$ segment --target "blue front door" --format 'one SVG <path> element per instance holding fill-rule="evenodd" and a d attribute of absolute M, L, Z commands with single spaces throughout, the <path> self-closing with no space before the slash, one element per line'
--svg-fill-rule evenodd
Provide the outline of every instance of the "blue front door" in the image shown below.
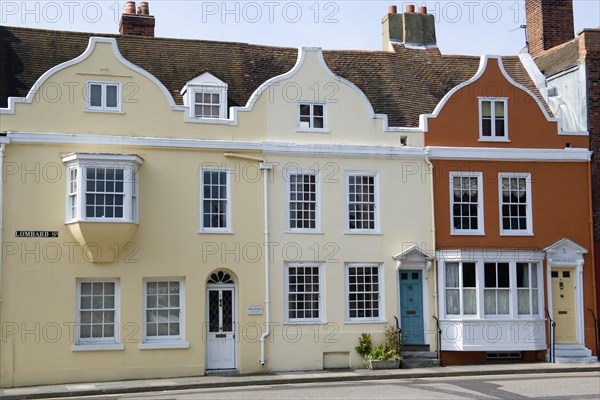
<path fill-rule="evenodd" d="M 423 310 L 422 287 L 422 272 L 418 270 L 400 270 L 400 279 L 401 327 L 405 344 L 424 344 Z"/>

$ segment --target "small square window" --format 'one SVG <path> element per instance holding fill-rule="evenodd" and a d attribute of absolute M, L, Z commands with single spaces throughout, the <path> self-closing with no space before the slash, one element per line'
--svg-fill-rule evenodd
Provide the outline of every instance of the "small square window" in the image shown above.
<path fill-rule="evenodd" d="M 87 110 L 90 111 L 117 112 L 121 112 L 120 87 L 120 83 L 114 82 L 88 82 L 87 99 Z"/>
<path fill-rule="evenodd" d="M 325 111 L 325 104 L 305 103 L 299 103 L 298 108 L 298 130 L 325 130 Z"/>

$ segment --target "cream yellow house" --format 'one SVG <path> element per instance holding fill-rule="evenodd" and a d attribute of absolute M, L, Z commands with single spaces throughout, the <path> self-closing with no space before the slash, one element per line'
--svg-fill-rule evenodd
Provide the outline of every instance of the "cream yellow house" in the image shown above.
<path fill-rule="evenodd" d="M 362 359 L 353 351 L 361 332 L 370 332 L 380 341 L 385 325 L 394 325 L 399 312 L 399 269 L 413 272 L 421 284 L 418 296 L 423 304 L 417 322 L 423 343 L 435 343 L 435 335 L 428 335 L 434 313 L 434 269 L 425 249 L 432 249 L 431 185 L 421 131 L 415 128 L 389 129 L 386 116 L 376 114 L 364 93 L 353 83 L 332 73 L 318 48 L 299 48 L 294 67 L 260 84 L 243 107 L 225 107 L 229 85 L 207 70 L 181 87 L 182 105 L 177 105 L 168 89 L 153 75 L 122 57 L 115 38 L 90 37 L 86 50 L 77 57 L 52 67 L 39 78 L 25 98 L 11 98 L 2 110 L 3 204 L 1 384 L 6 387 L 48 383 L 205 374 L 209 370 L 235 370 L 241 373 L 362 366 Z M 63 89 L 55 101 L 49 97 Z"/>

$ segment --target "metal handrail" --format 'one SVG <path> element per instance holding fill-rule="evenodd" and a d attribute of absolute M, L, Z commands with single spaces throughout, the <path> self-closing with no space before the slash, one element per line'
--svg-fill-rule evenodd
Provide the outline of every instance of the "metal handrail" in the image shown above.
<path fill-rule="evenodd" d="M 436 323 L 437 331 L 437 347 L 438 359 L 441 363 L 441 337 L 442 331 L 439 323 L 439 319 L 435 316 L 431 316 L 435 319 Z"/>
<path fill-rule="evenodd" d="M 594 312 L 591 308 L 587 308 L 592 314 L 594 320 L 595 336 L 596 345 L 597 357 L 600 358 L 600 322 L 596 317 L 595 313 Z"/>
<path fill-rule="evenodd" d="M 555 363 L 555 329 L 556 323 L 550 316 L 550 314 L 547 308 L 545 308 L 546 315 L 549 322 L 550 322 L 549 326 L 551 339 L 551 351 L 550 362 Z"/>

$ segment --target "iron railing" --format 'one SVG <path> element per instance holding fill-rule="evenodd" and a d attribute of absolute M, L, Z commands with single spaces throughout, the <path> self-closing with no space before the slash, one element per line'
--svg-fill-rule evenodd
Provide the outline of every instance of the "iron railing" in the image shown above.
<path fill-rule="evenodd" d="M 551 354 L 550 352 L 549 362 L 555 363 L 555 331 L 556 323 L 551 317 L 549 312 L 547 308 L 545 310 L 547 318 L 549 322 L 549 334 L 551 341 L 550 346 L 551 344 Z"/>

